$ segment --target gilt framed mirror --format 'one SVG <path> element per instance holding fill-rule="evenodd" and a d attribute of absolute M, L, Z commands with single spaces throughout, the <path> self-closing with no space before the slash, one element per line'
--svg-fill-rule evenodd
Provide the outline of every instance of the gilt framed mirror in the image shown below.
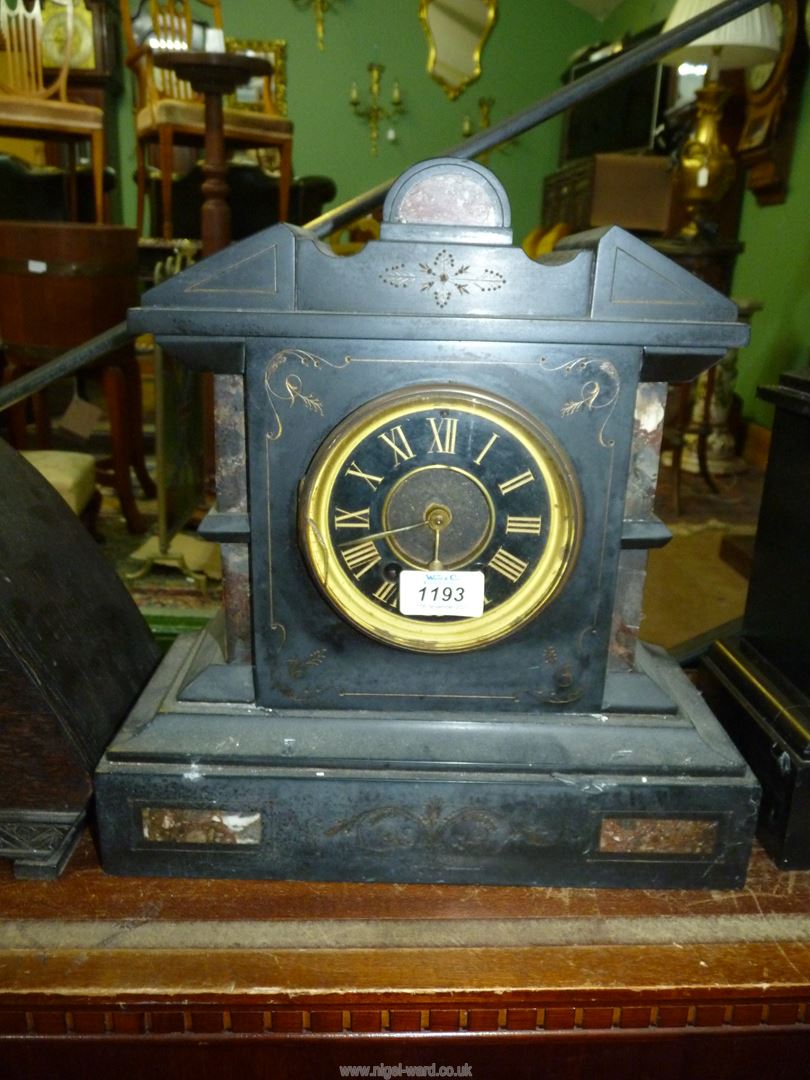
<path fill-rule="evenodd" d="M 440 85 L 450 99 L 455 100 L 469 84 L 481 75 L 481 52 L 497 16 L 498 0 L 420 0 L 419 14 L 429 45 L 427 71 Z"/>
<path fill-rule="evenodd" d="M 287 59 L 287 42 L 283 40 L 270 40 L 266 41 L 246 40 L 226 37 L 225 45 L 228 52 L 261 57 L 270 61 L 273 66 L 273 73 L 269 81 L 270 104 L 265 102 L 265 77 L 256 77 L 251 79 L 243 86 L 237 88 L 235 92 L 226 98 L 228 107 L 260 112 L 268 108 L 268 104 L 281 116 L 287 116 L 287 103 L 286 99 L 287 85 L 286 67 Z"/>

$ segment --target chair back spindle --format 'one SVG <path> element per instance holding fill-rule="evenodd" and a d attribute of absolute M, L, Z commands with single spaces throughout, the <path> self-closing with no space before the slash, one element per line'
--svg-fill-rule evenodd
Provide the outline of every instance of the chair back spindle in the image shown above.
<path fill-rule="evenodd" d="M 190 49 L 192 45 L 192 34 L 193 24 L 191 6 L 188 0 L 172 0 L 162 3 L 157 0 L 151 0 L 150 11 L 152 30 L 150 37 L 150 46 L 154 49 Z M 177 77 L 174 72 L 167 69 L 152 68 L 152 77 L 158 90 L 162 96 L 184 101 L 199 100 L 199 95 L 195 94 L 188 82 Z"/>
<path fill-rule="evenodd" d="M 204 45 L 198 37 L 200 31 L 211 27 L 224 33 L 221 0 L 150 0 L 148 29 L 142 39 L 134 23 L 131 8 L 136 0 L 119 0 L 123 30 L 128 49 L 126 63 L 135 76 L 137 103 L 135 113 L 136 142 L 137 216 L 139 233 L 143 231 L 148 175 L 156 163 L 160 188 L 159 212 L 160 230 L 165 240 L 173 236 L 172 184 L 176 171 L 189 168 L 187 154 L 175 155 L 176 147 L 191 148 L 196 159 L 205 142 L 205 110 L 203 96 L 193 90 L 188 81 L 178 77 L 170 68 L 160 67 L 154 63 L 154 55 L 171 50 L 203 51 Z M 280 174 L 279 218 L 285 220 L 288 212 L 292 174 L 292 123 L 274 101 L 271 77 L 263 80 L 261 104 L 258 108 L 243 105 L 236 100 L 224 101 L 223 136 L 228 153 L 235 150 L 272 153 Z"/>
<path fill-rule="evenodd" d="M 74 10 L 76 6 L 87 14 L 83 0 L 51 0 L 54 4 L 64 9 L 62 28 L 64 39 L 61 61 L 54 78 L 46 83 L 43 67 L 43 22 L 41 0 L 0 0 L 0 36 L 2 43 L 0 54 L 0 135 L 66 144 L 69 215 L 75 219 L 78 206 L 76 190 L 76 144 L 89 143 L 96 222 L 104 221 L 104 112 L 99 106 L 68 100 L 68 80 L 74 32 Z"/>
<path fill-rule="evenodd" d="M 6 0 L 0 0 L 0 36 L 4 42 L 5 69 L 0 80 L 0 93 L 12 96 L 32 98 L 55 97 L 62 101 L 67 101 L 67 82 L 73 31 L 73 0 L 54 0 L 66 7 L 64 59 L 52 82 L 46 85 L 43 72 L 42 49 L 42 14 L 40 0 L 34 0 L 30 7 L 26 7 L 24 0 L 17 0 L 13 6 Z"/>

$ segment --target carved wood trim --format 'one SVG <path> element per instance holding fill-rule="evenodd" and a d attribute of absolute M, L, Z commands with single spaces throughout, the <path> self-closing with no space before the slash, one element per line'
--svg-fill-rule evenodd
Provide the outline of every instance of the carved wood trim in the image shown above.
<path fill-rule="evenodd" d="M 699 1003 L 655 999 L 616 1004 L 582 1004 L 528 1000 L 500 1008 L 486 1000 L 473 1000 L 460 1007 L 450 1001 L 388 1002 L 382 998 L 347 1008 L 326 1005 L 303 1008 L 295 1005 L 263 1007 L 261 1003 L 231 1005 L 166 1002 L 120 1006 L 109 1002 L 58 1007 L 52 1003 L 0 1008 L 0 1040 L 5 1037 L 157 1037 L 179 1035 L 212 1037 L 247 1036 L 403 1035 L 414 1034 L 521 1034 L 655 1032 L 691 1029 L 737 1032 L 743 1029 L 810 1028 L 810 995 L 800 1000 L 721 999 Z"/>

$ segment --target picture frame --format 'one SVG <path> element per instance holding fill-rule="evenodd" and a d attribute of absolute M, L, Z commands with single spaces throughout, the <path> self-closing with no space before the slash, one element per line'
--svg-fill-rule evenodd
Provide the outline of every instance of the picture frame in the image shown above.
<path fill-rule="evenodd" d="M 251 56 L 258 56 L 269 60 L 273 66 L 273 74 L 269 80 L 269 106 L 280 116 L 287 116 L 286 83 L 286 64 L 287 42 L 283 40 L 255 40 L 226 37 L 225 42 L 226 51 Z M 255 111 L 267 111 L 267 102 L 265 96 L 265 78 L 256 77 L 227 97 L 226 102 L 227 107 Z"/>

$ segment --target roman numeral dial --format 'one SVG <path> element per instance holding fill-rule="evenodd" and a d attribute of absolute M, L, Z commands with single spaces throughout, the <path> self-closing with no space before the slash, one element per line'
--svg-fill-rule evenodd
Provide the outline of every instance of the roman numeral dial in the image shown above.
<path fill-rule="evenodd" d="M 487 565 L 493 570 L 511 582 L 516 583 L 529 566 L 528 561 L 517 557 L 500 546 L 492 557 Z"/>
<path fill-rule="evenodd" d="M 370 529 L 370 508 L 365 508 L 353 511 L 345 510 L 336 506 L 334 514 L 334 525 L 335 529 Z"/>
<path fill-rule="evenodd" d="M 542 524 L 542 519 L 540 515 L 534 516 L 521 516 L 506 514 L 505 534 L 526 533 L 538 536 L 541 534 Z"/>
<path fill-rule="evenodd" d="M 578 489 L 571 466 L 542 424 L 515 404 L 480 391 L 436 386 L 397 391 L 368 402 L 330 432 L 310 465 L 301 486 L 299 513 L 301 544 L 314 583 L 335 614 L 366 635 L 390 645 L 420 652 L 457 652 L 486 647 L 532 622 L 560 591 L 575 562 L 581 521 Z M 461 588 L 466 580 L 482 581 L 486 598 L 482 613 L 471 616 L 437 613 L 401 614 L 399 576 L 405 571 L 416 571 L 420 581 L 451 579 Z"/>
<path fill-rule="evenodd" d="M 503 496 L 522 487 L 527 484 L 533 483 L 535 479 L 534 475 L 530 469 L 527 469 L 505 481 L 498 483 L 498 489 Z"/>
<path fill-rule="evenodd" d="M 402 425 L 398 424 L 389 431 L 380 433 L 377 437 L 380 440 L 393 451 L 393 463 L 394 467 L 410 460 L 414 457 L 414 453 L 403 430 Z"/>
<path fill-rule="evenodd" d="M 342 555 L 346 565 L 356 579 L 360 579 L 381 561 L 382 556 L 372 540 L 365 540 L 342 549 Z"/>
<path fill-rule="evenodd" d="M 441 453 L 451 455 L 456 454 L 456 442 L 458 431 L 459 417 L 450 417 L 436 418 L 431 416 L 427 418 L 432 437 L 428 453 Z"/>

